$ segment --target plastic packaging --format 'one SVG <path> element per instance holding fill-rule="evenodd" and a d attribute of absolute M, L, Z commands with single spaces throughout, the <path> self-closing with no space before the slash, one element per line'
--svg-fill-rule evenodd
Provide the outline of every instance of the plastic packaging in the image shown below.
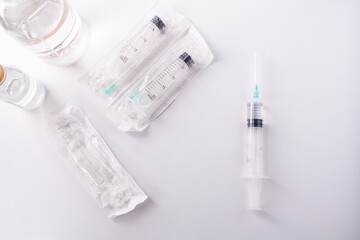
<path fill-rule="evenodd" d="M 113 52 L 108 55 L 88 72 L 82 80 L 99 96 L 105 101 L 108 115 L 122 131 L 142 131 L 167 108 L 180 92 L 185 82 L 192 79 L 204 70 L 212 61 L 213 55 L 201 35 L 195 28 L 188 19 L 161 5 L 153 10 L 139 23 L 135 29 Z"/>
<path fill-rule="evenodd" d="M 134 84 L 125 92 L 109 107 L 108 112 L 111 119 L 116 122 L 119 128 L 124 131 L 141 131 L 148 127 L 154 119 L 155 119 L 167 108 L 180 92 L 184 84 L 192 79 L 200 73 L 211 63 L 213 56 L 205 42 L 195 27 L 191 26 L 184 35 L 175 42 L 170 49 L 166 51 L 155 61 L 151 65 L 151 67 L 137 77 Z"/>
<path fill-rule="evenodd" d="M 0 100 L 2 100 L 12 104 L 23 108 L 28 110 L 32 110 L 38 108 L 42 104 L 45 97 L 46 92 L 44 87 L 39 83 L 35 79 L 31 78 L 20 70 L 14 67 L 0 65 Z"/>
<path fill-rule="evenodd" d="M 88 43 L 88 32 L 86 27 L 77 14 L 69 5 L 66 0 L 0 0 L 0 23 L 9 34 L 36 55 L 47 62 L 52 64 L 65 65 L 76 62 L 86 51 Z"/>
<path fill-rule="evenodd" d="M 105 210 L 109 213 L 109 217 L 113 218 L 131 211 L 139 204 L 145 201 L 148 198 L 138 185 L 130 175 L 120 164 L 109 148 L 107 144 L 92 125 L 80 108 L 70 103 L 49 119 L 51 132 L 60 148 L 63 153 L 69 158 L 84 180 L 91 192 Z"/>
<path fill-rule="evenodd" d="M 108 105 L 131 84 L 134 76 L 143 69 L 142 65 L 148 59 L 152 58 L 162 50 L 165 46 L 170 44 L 174 41 L 190 27 L 190 22 L 184 17 L 163 6 L 157 6 L 139 22 L 121 43 L 94 66 L 89 71 L 82 79 L 91 89 L 95 94 L 105 101 Z"/>

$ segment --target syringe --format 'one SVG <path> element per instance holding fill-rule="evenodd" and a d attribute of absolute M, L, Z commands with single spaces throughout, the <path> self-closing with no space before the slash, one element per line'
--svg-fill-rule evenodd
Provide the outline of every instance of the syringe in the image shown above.
<path fill-rule="evenodd" d="M 189 54 L 185 52 L 173 61 L 159 74 L 152 80 L 147 84 L 145 88 L 139 90 L 129 97 L 136 103 L 141 106 L 145 107 L 161 99 L 168 90 L 172 85 L 176 84 L 176 80 L 181 81 L 184 75 L 185 75 L 189 72 L 190 68 L 194 63 L 194 62 Z"/>
<path fill-rule="evenodd" d="M 244 166 L 244 171 L 243 176 L 246 180 L 248 191 L 248 208 L 252 210 L 261 210 L 261 203 L 262 181 L 266 177 L 264 176 L 263 155 L 263 120 L 264 110 L 263 104 L 260 100 L 259 90 L 259 86 L 258 77 L 259 79 L 258 60 L 255 52 L 255 72 L 253 90 L 253 96 L 251 101 L 247 103 L 247 127 L 248 131 L 247 146 L 247 157 Z"/>
<path fill-rule="evenodd" d="M 96 91 L 105 98 L 115 92 L 116 89 L 121 89 L 128 83 L 123 78 L 124 75 L 131 70 L 138 64 L 142 62 L 148 55 L 153 50 L 161 43 L 160 38 L 165 34 L 166 26 L 161 17 L 155 16 L 154 17 L 139 27 L 136 31 L 129 35 L 122 45 L 113 53 L 111 58 L 107 60 L 101 70 L 101 74 L 92 74 L 94 77 L 92 85 L 95 85 L 95 91 Z M 95 71 L 99 71 L 99 69 L 95 69 Z"/>
<path fill-rule="evenodd" d="M 132 121 L 138 126 L 134 126 L 140 129 L 144 127 L 145 124 L 154 113 L 163 101 L 165 99 L 176 90 L 177 87 L 180 86 L 191 73 L 195 63 L 191 56 L 186 52 L 184 52 L 178 57 L 177 57 L 172 61 L 162 70 L 152 77 L 150 76 L 149 80 L 140 83 L 132 89 L 118 108 L 118 111 L 125 115 L 125 118 Z"/>

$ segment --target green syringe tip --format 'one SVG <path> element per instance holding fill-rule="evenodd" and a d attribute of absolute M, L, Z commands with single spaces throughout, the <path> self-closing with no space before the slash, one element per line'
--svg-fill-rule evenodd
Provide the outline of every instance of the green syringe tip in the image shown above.
<path fill-rule="evenodd" d="M 105 88 L 104 92 L 107 96 L 108 95 L 109 95 L 114 91 L 116 84 L 114 84 L 110 85 L 106 90 Z"/>
<path fill-rule="evenodd" d="M 257 83 L 255 86 L 253 98 L 256 99 L 260 98 L 259 97 L 259 91 Z"/>

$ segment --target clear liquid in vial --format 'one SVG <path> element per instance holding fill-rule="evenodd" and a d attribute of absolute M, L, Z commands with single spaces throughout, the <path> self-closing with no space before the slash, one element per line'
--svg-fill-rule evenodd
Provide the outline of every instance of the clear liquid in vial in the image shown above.
<path fill-rule="evenodd" d="M 31 110 L 38 108 L 42 103 L 45 97 L 45 88 L 39 83 L 34 79 L 30 78 L 30 77 L 19 70 L 15 68 L 9 67 L 2 67 L 0 64 L 0 69 L 3 73 L 3 77 L 0 80 L 0 99 L 7 102 L 26 109 Z"/>
<path fill-rule="evenodd" d="M 39 57 L 49 63 L 60 65 L 67 65 L 75 62 L 80 59 L 87 49 L 88 41 L 88 34 L 87 29 L 79 17 L 68 4 L 66 0 L 0 0 L 4 3 L 0 7 L 0 22 L 10 35 L 21 43 L 32 52 Z"/>

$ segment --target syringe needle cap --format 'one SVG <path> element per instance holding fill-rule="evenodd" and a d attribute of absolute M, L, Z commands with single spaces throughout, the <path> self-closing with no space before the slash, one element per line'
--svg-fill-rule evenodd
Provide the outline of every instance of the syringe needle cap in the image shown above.
<path fill-rule="evenodd" d="M 256 83 L 255 85 L 253 98 L 256 99 L 260 98 L 259 97 L 259 93 L 258 84 Z"/>
<path fill-rule="evenodd" d="M 254 76 L 253 93 L 253 99 L 258 99 L 260 98 L 259 91 L 259 71 L 258 56 L 257 52 L 254 52 Z"/>

